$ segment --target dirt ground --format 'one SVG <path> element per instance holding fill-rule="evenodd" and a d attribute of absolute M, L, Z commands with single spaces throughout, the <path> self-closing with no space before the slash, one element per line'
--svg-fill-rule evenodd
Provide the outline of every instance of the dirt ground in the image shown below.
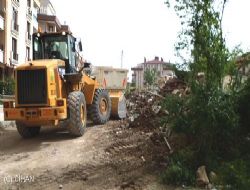
<path fill-rule="evenodd" d="M 0 189 L 39 189 L 43 190 L 47 189 L 52 190 L 56 189 L 93 190 L 111 189 L 142 190 L 161 190 L 166 189 L 171 190 L 175 187 L 168 187 L 160 183 L 159 174 L 164 165 L 165 153 L 168 151 L 166 146 L 160 144 L 156 141 L 152 140 L 153 132 L 150 130 L 146 131 L 141 128 L 129 128 L 124 126 L 121 121 L 109 121 L 106 125 L 98 126 L 92 126 L 89 124 L 83 137 L 77 138 L 73 138 L 63 129 L 52 129 L 48 128 L 42 129 L 41 134 L 36 138 L 25 140 L 20 137 L 16 130 L 15 126 L 4 128 L 0 126 Z"/>

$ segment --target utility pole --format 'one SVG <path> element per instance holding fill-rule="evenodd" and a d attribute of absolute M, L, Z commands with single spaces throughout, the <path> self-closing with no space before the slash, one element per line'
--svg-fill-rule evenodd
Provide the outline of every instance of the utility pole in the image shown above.
<path fill-rule="evenodd" d="M 121 68 L 123 68 L 123 49 L 121 52 Z"/>

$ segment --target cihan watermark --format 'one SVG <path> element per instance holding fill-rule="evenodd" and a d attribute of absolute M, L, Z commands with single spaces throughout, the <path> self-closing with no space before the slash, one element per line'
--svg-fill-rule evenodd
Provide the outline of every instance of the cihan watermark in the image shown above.
<path fill-rule="evenodd" d="M 3 179 L 5 184 L 23 183 L 31 183 L 35 181 L 35 177 L 30 175 L 16 174 L 18 175 L 6 175 Z"/>

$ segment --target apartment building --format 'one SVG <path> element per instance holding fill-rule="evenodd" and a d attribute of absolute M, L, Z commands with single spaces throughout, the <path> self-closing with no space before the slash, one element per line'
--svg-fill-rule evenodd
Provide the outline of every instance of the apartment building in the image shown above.
<path fill-rule="evenodd" d="M 56 16 L 56 12 L 53 6 L 49 0 L 0 0 L 0 80 L 5 80 L 6 78 L 13 77 L 14 72 L 13 71 L 18 64 L 23 63 L 27 61 L 32 59 L 32 34 L 36 32 L 53 32 L 70 31 L 69 26 L 67 25 L 62 25 L 59 20 Z"/>
<path fill-rule="evenodd" d="M 173 64 L 165 62 L 163 59 L 156 56 L 153 60 L 151 60 L 147 61 L 145 57 L 144 60 L 144 62 L 137 65 L 136 67 L 130 69 L 133 71 L 132 78 L 132 83 L 135 83 L 136 88 L 140 90 L 144 88 L 145 86 L 144 74 L 147 69 L 151 70 L 155 70 L 157 72 L 157 76 L 158 80 L 165 79 L 163 80 L 168 80 L 169 78 L 173 78 L 175 74 L 173 70 L 172 71 L 172 66 Z"/>
<path fill-rule="evenodd" d="M 26 61 L 31 59 L 32 51 L 32 33 L 38 31 L 38 25 L 37 16 L 38 10 L 40 6 L 40 0 L 0 0 L 1 4 L 1 18 L 4 20 L 3 29 L 0 34 L 1 38 L 0 40 L 1 48 L 3 52 L 3 59 L 1 67 L 0 76 L 1 81 L 6 77 L 12 77 L 15 66 Z M 0 23 L 1 26 L 1 20 Z M 0 57 L 1 60 L 1 54 Z"/>
<path fill-rule="evenodd" d="M 2 79 L 4 68 L 4 62 L 5 64 L 4 60 L 5 48 L 4 49 L 5 45 L 5 16 L 6 4 L 6 0 L 0 0 L 0 80 Z"/>
<path fill-rule="evenodd" d="M 53 6 L 50 0 L 39 0 L 41 1 L 41 5 L 39 10 L 38 15 L 39 31 L 42 32 L 57 32 L 66 31 L 70 32 L 70 29 L 68 25 L 62 25 L 56 15 L 56 11 Z"/>

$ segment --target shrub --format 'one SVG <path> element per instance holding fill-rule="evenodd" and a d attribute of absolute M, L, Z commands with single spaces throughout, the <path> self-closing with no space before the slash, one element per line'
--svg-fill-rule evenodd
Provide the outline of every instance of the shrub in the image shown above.
<path fill-rule="evenodd" d="M 0 81 L 0 94 L 9 95 L 13 95 L 15 90 L 15 83 L 14 79 L 9 78 L 9 79 L 4 80 L 6 81 Z"/>
<path fill-rule="evenodd" d="M 181 185 L 183 184 L 187 185 L 191 185 L 194 184 L 195 180 L 195 171 L 192 166 L 193 153 L 194 152 L 189 149 L 184 149 L 174 154 L 170 159 L 170 161 L 168 169 L 163 173 L 162 178 L 163 182 L 167 184 Z"/>
<path fill-rule="evenodd" d="M 183 70 L 179 68 L 176 66 L 174 66 L 173 69 L 175 73 L 175 74 L 177 77 L 179 79 L 183 81 L 188 82 L 189 77 L 190 73 L 189 71 Z"/>
<path fill-rule="evenodd" d="M 183 133 L 189 136 L 193 139 L 194 143 L 193 142 L 194 149 L 198 150 L 199 155 L 199 159 L 202 164 L 207 164 L 207 156 L 217 153 L 222 156 L 227 155 L 226 152 L 228 150 L 223 147 L 230 147 L 234 142 L 235 133 L 234 133 L 238 126 L 238 117 L 235 111 L 235 106 L 236 102 L 234 101 L 233 97 L 227 95 L 220 90 L 207 91 L 203 86 L 196 86 L 194 89 L 196 90 L 195 94 L 191 94 L 190 96 L 185 98 L 175 97 L 167 97 L 164 101 L 164 107 L 168 110 L 170 114 L 166 120 L 171 124 L 173 130 L 178 133 Z"/>
<path fill-rule="evenodd" d="M 239 93 L 238 111 L 240 116 L 240 125 L 242 128 L 242 132 L 243 134 L 250 133 L 250 100 L 250 77 L 246 82 L 244 87 Z"/>
<path fill-rule="evenodd" d="M 224 163 L 218 170 L 219 178 L 217 183 L 219 184 L 223 184 L 225 189 L 240 190 L 248 190 L 250 186 L 250 167 L 249 160 L 246 160 L 238 159 L 231 162 Z"/>

